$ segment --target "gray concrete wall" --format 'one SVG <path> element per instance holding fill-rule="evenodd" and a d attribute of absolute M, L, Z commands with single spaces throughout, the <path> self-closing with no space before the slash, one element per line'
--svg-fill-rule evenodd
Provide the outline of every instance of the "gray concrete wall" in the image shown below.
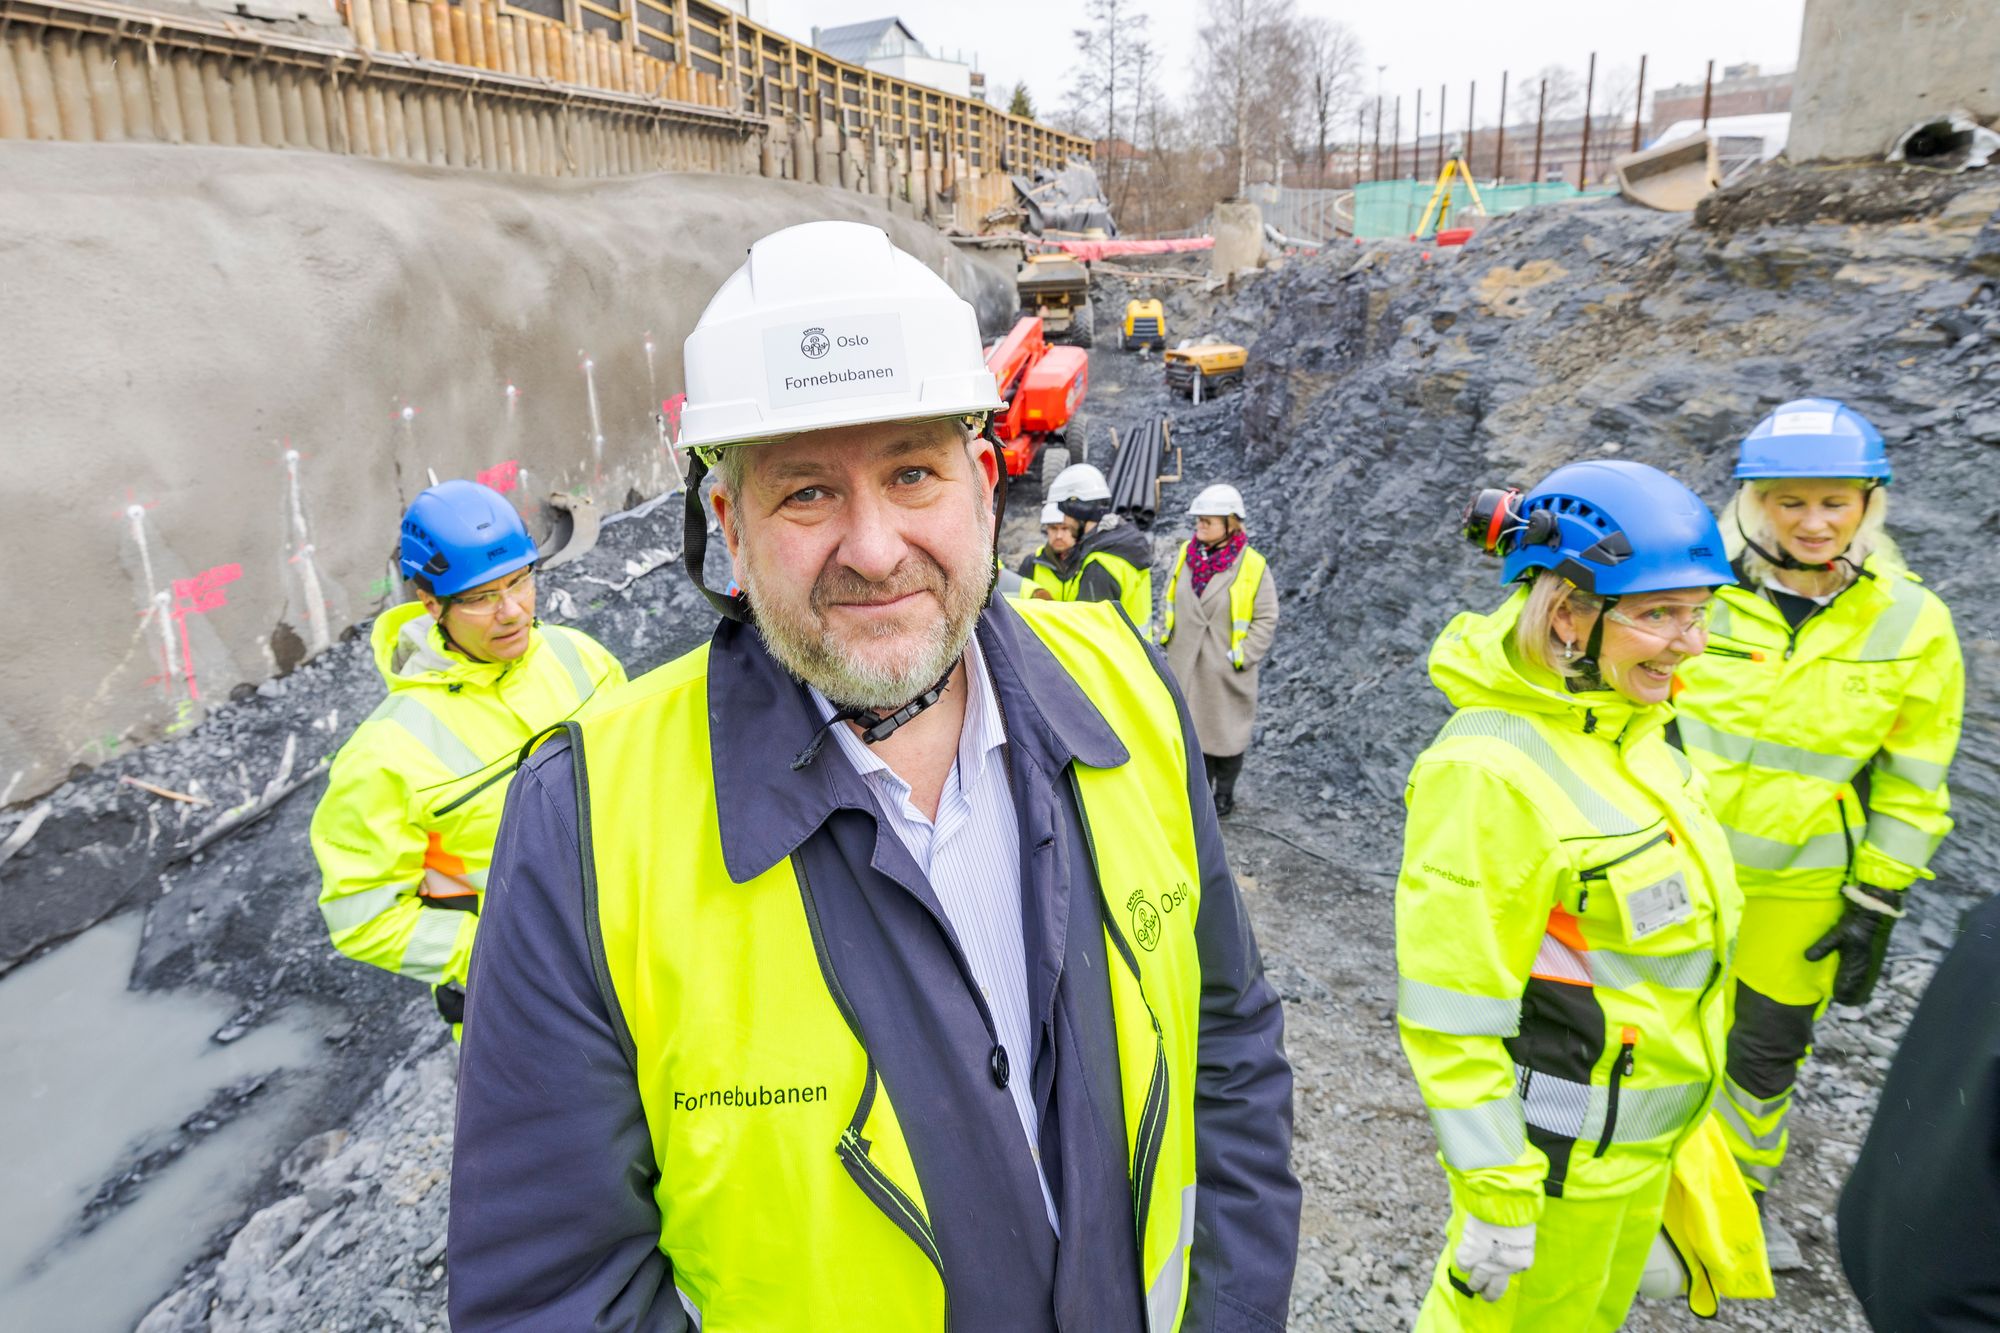
<path fill-rule="evenodd" d="M 1807 0 L 1794 91 L 1788 156 L 1795 161 L 1879 156 L 1887 152 L 1896 137 L 1921 117 L 1962 107 L 1988 123 L 2000 117 L 2000 4 L 1994 0 Z"/>
<path fill-rule="evenodd" d="M 49 787 L 70 769 L 194 722 L 235 688 L 272 677 L 401 593 L 391 575 L 397 516 L 430 477 L 486 476 L 540 525 L 540 499 L 553 490 L 588 494 L 610 509 L 673 484 L 650 413 L 681 386 L 680 345 L 707 298 L 761 233 L 824 216 L 877 222 L 978 301 L 990 326 L 1012 313 L 1011 265 L 963 254 L 926 226 L 890 215 L 855 193 L 741 176 L 659 175 L 602 182 L 461 173 L 319 154 L 130 145 L 2 143 L 0 157 L 0 537 L 10 589 L 0 661 L 0 806 Z"/>

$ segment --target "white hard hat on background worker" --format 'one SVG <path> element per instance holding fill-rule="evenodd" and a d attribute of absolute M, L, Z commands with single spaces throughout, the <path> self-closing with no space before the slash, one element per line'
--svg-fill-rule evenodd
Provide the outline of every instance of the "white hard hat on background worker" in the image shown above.
<path fill-rule="evenodd" d="M 1204 488 L 1191 503 L 1187 512 L 1191 516 L 1236 517 L 1247 521 L 1247 512 L 1240 492 L 1231 485 L 1219 483 Z"/>
<path fill-rule="evenodd" d="M 1050 500 L 1043 505 L 1040 516 L 1040 525 L 1044 527 L 1062 523 L 1065 517 L 1056 501 Z"/>
<path fill-rule="evenodd" d="M 1065 468 L 1051 484 L 1047 498 L 1052 503 L 1060 504 L 1067 501 L 1108 501 L 1112 497 L 1107 481 L 1100 469 L 1086 463 L 1078 463 Z"/>

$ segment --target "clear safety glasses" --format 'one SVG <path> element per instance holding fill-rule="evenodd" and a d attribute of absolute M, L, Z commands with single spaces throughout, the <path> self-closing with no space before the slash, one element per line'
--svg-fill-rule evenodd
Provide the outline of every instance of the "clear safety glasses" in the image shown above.
<path fill-rule="evenodd" d="M 454 595 L 449 600 L 450 607 L 473 619 L 488 619 L 497 615 L 510 597 L 525 607 L 535 592 L 535 572 L 531 567 L 501 587 L 471 594 Z"/>
<path fill-rule="evenodd" d="M 1615 606 L 1604 613 L 1607 619 L 1635 630 L 1662 643 L 1669 643 L 1682 638 L 1706 635 L 1710 610 L 1709 605 L 1657 604 L 1637 610 L 1628 610 L 1622 606 Z"/>

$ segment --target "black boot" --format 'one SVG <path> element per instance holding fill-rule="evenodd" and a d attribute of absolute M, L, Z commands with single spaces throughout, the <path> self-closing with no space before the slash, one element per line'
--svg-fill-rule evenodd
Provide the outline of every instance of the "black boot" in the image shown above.
<path fill-rule="evenodd" d="M 1219 818 L 1232 815 L 1234 807 L 1234 789 L 1244 761 L 1242 754 L 1232 756 L 1204 757 L 1214 768 L 1213 788 L 1215 809 Z"/>

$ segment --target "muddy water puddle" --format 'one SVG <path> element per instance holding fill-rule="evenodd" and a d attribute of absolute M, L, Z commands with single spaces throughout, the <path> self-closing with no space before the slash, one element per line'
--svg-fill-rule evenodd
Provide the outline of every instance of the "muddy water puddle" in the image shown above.
<path fill-rule="evenodd" d="M 231 997 L 193 990 L 146 994 L 126 988 L 143 929 L 143 915 L 134 912 L 93 929 L 0 980 L 0 1240 L 0 1329 L 129 1330 L 223 1224 L 239 1214 L 256 1180 L 290 1144 L 288 1126 L 324 1085 L 322 1021 L 310 1012 L 288 1011 L 223 1045 L 211 1039 L 240 1008 Z"/>

